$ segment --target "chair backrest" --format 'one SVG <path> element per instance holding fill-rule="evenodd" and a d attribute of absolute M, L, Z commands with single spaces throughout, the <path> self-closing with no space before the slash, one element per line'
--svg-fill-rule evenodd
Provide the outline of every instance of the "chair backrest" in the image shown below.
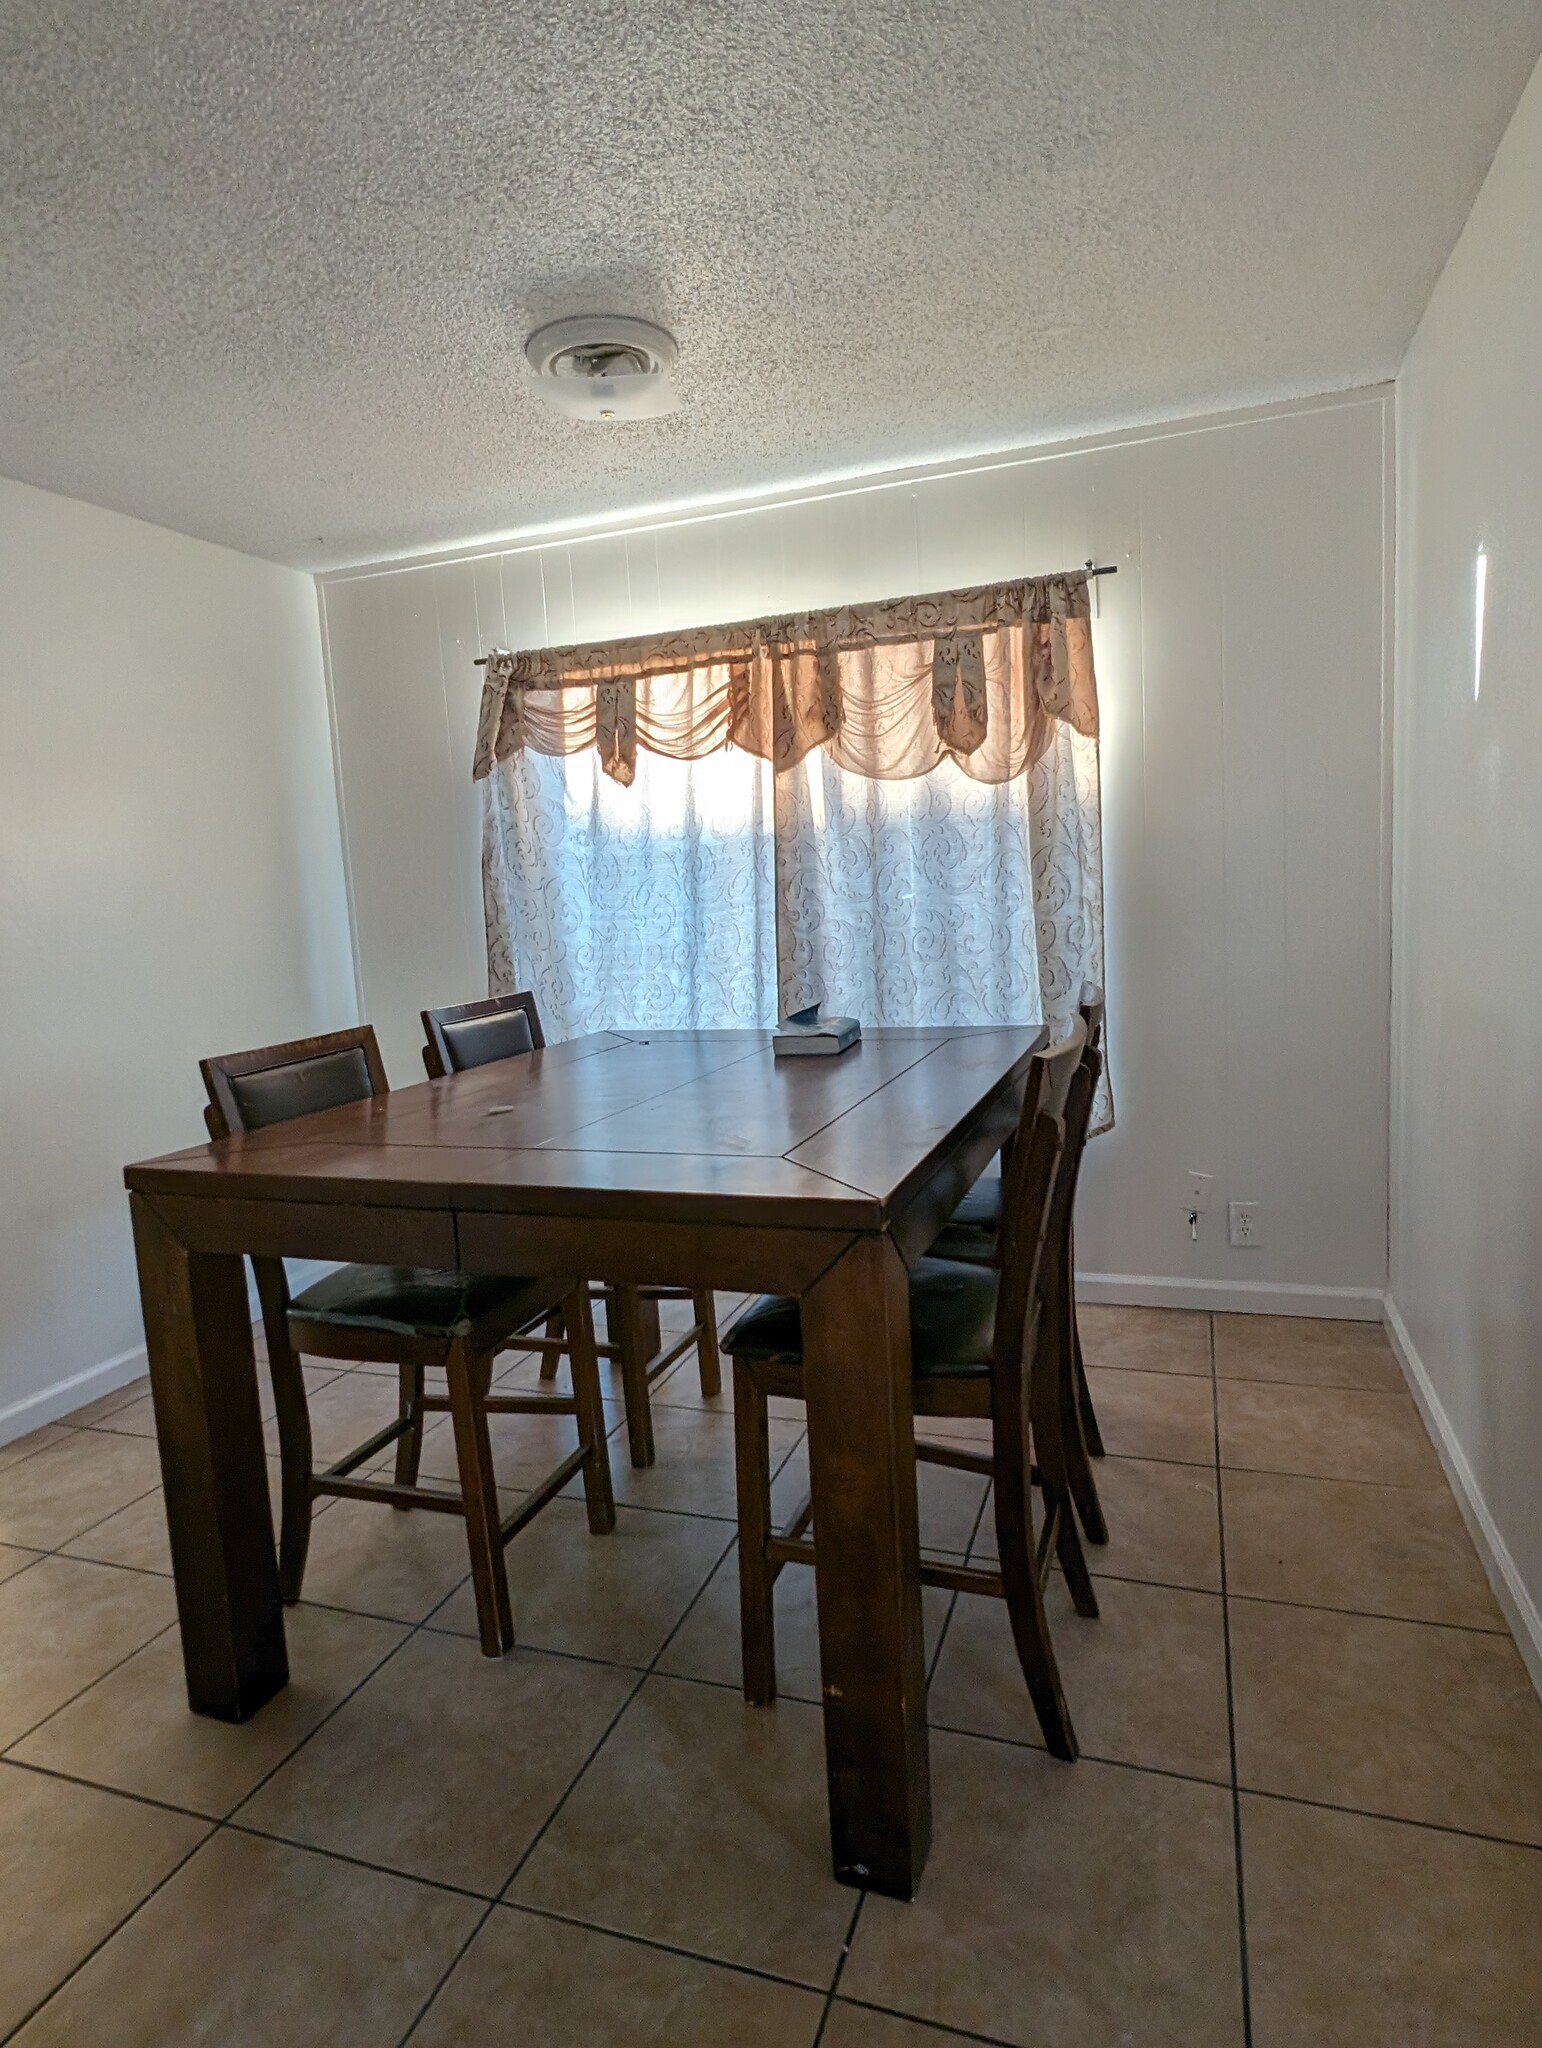
<path fill-rule="evenodd" d="M 533 993 L 524 990 L 511 995 L 421 1012 L 425 1038 L 423 1058 L 428 1078 L 432 1079 L 542 1049 L 546 1043 Z"/>
<path fill-rule="evenodd" d="M 212 1138 L 220 1139 L 388 1092 L 388 1084 L 373 1028 L 367 1024 L 342 1031 L 202 1060 L 199 1067 L 210 1099 L 204 1118 Z"/>
<path fill-rule="evenodd" d="M 1080 992 L 1079 1013 L 1086 1028 L 1089 1046 L 1101 1055 L 1105 1024 L 1105 999 L 1102 989 L 1089 982 L 1083 982 Z"/>
<path fill-rule="evenodd" d="M 1079 1020 L 1065 1037 L 1037 1055 L 1030 1070 L 1022 1115 L 1004 1174 L 998 1251 L 1001 1279 L 998 1291 L 993 1357 L 997 1370 L 1019 1371 L 1046 1277 L 1043 1255 L 1066 1142 L 1066 1118 L 1086 1052 L 1086 1028 Z"/>

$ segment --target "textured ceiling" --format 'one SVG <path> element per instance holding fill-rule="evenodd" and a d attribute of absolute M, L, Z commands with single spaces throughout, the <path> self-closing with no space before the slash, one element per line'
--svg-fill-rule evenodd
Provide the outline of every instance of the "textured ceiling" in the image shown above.
<path fill-rule="evenodd" d="M 0 471 L 271 557 L 317 568 L 552 521 L 1371 383 L 1393 372 L 1542 43 L 1538 0 L 1104 0 L 1026 5 L 1007 0 L 545 0 L 245 0 L 7 0 L 0 31 Z M 684 410 L 664 420 L 600 428 L 550 415 L 526 391 L 520 345 L 534 324 L 570 310 L 624 310 L 662 321 L 679 336 Z"/>

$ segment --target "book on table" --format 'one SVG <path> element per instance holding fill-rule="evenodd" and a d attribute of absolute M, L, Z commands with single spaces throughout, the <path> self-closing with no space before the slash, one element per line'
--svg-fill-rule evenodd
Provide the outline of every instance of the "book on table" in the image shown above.
<path fill-rule="evenodd" d="M 853 1017 L 825 1015 L 817 1003 L 791 1014 L 781 1022 L 773 1036 L 773 1051 L 776 1056 L 833 1056 L 860 1042 L 861 1023 Z"/>

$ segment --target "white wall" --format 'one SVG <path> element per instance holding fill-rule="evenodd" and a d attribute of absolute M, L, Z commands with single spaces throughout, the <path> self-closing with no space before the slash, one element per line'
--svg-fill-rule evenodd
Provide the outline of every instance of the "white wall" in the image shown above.
<path fill-rule="evenodd" d="M 309 577 L 26 486 L 0 479 L 0 1442 L 144 1370 L 123 1165 L 203 1138 L 198 1056 L 353 1022 L 356 1010 L 316 595 Z"/>
<path fill-rule="evenodd" d="M 1094 556 L 1121 569 L 1100 583 L 1096 647 L 1102 700 L 1111 1023 L 1118 1129 L 1090 1155 L 1078 1220 L 1078 1257 L 1111 1297 L 1378 1315 L 1385 1271 L 1389 963 L 1383 672 L 1388 607 L 1390 398 L 1383 390 L 1232 421 L 1213 421 L 746 509 L 415 566 L 338 574 L 322 581 L 363 999 L 398 1084 L 418 1074 L 419 1008 L 485 994 L 477 800 L 469 775 L 480 678 L 472 657 L 492 645 L 536 645 L 1054 570 Z M 1227 1198 L 1262 1202 L 1262 1245 L 1234 1252 L 1224 1242 Z M 1185 1216 L 1189 1168 L 1215 1175 L 1215 1207 L 1192 1245 Z"/>
<path fill-rule="evenodd" d="M 1397 389 L 1398 567 L 1393 1162 L 1390 1290 L 1393 1328 L 1507 1594 L 1512 1618 L 1542 1687 L 1542 1083 L 1542 343 L 1542 71 L 1533 77 L 1411 346 Z M 1481 547 L 1488 561 L 1481 676 L 1475 674 L 1475 559 Z"/>

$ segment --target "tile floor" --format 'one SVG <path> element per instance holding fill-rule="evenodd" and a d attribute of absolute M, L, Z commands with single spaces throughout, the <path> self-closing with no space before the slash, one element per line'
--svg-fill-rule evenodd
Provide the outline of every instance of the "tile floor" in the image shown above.
<path fill-rule="evenodd" d="M 1085 1623 L 1052 1593 L 1057 1640 L 1085 1755 L 1069 1768 L 1043 1753 L 997 1606 L 928 1593 L 935 1846 L 916 1904 L 856 1897 L 828 1877 L 815 1625 L 808 1574 L 783 1575 L 779 1706 L 756 1714 L 739 1701 L 728 1401 L 702 1402 L 689 1359 L 655 1389 L 659 1465 L 635 1474 L 613 1443 L 620 1514 L 614 1537 L 590 1538 L 578 1503 L 560 1501 L 510 1548 L 520 1649 L 497 1665 L 478 1656 L 459 1524 L 338 1502 L 317 1514 L 305 1603 L 289 1618 L 294 1683 L 245 1729 L 196 1720 L 185 1711 L 148 1403 L 137 1385 L 0 1452 L 0 2039 L 70 2048 L 564 2044 L 618 2039 L 645 2048 L 926 2048 L 959 2039 L 1043 2047 L 1516 2048 L 1542 2039 L 1542 1715 L 1382 1335 L 1354 1325 L 1089 1308 L 1083 1333 L 1110 1454 L 1099 1472 L 1113 1540 L 1094 1556 L 1103 1616 Z M 389 1374 L 316 1366 L 310 1380 L 319 1447 L 355 1439 L 392 1409 Z M 933 1467 L 923 1475 L 925 1537 L 938 1551 L 989 1556 L 993 1540 L 981 1482 Z M 553 1450 L 547 1423 L 498 1423 L 499 1478 L 513 1499 Z M 773 1425 L 785 1497 L 802 1481 L 801 1422 L 785 1405 Z M 424 1470 L 450 1475 L 440 1422 Z"/>

